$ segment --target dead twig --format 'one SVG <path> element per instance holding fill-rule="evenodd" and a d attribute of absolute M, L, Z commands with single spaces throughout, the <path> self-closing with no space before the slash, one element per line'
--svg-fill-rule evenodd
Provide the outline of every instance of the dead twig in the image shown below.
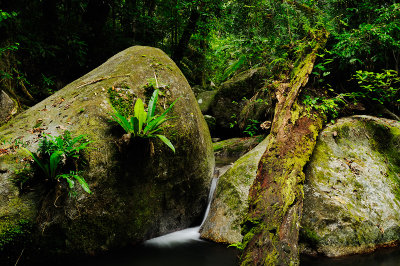
<path fill-rule="evenodd" d="M 23 254 L 24 250 L 25 249 L 23 249 L 20 254 L 14 266 L 17 266 L 18 263 Z"/>
<path fill-rule="evenodd" d="M 101 78 L 87 82 L 78 86 L 77 89 L 81 88 L 85 86 L 99 82 L 105 80 L 114 78 L 125 77 L 130 77 L 130 75 L 126 74 L 127 75 L 122 75 L 106 77 Z"/>

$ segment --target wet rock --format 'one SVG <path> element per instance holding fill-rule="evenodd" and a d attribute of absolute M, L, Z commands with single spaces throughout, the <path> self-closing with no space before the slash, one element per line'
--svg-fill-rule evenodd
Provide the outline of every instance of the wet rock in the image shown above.
<path fill-rule="evenodd" d="M 230 158 L 234 158 L 236 160 L 257 146 L 261 142 L 265 139 L 265 136 L 259 134 L 259 136 L 240 138 L 234 138 L 221 141 L 213 143 L 213 147 L 216 158 L 216 160 L 222 159 L 226 157 Z"/>
<path fill-rule="evenodd" d="M 305 196 L 300 235 L 302 252 L 312 255 L 340 256 L 352 254 L 369 252 L 379 247 L 395 245 L 400 242 L 400 122 L 368 116 L 355 116 L 340 119 L 333 125 L 329 125 L 320 134 L 313 155 L 305 170 L 306 178 L 304 189 Z M 267 138 L 254 149 L 242 157 L 220 178 L 208 217 L 201 230 L 201 237 L 214 241 L 232 244 L 242 240 L 240 223 L 247 210 L 247 199 L 248 191 L 255 178 L 258 164 L 267 144 Z"/>
<path fill-rule="evenodd" d="M 204 115 L 204 118 L 209 128 L 210 132 L 214 132 L 212 131 L 215 130 L 215 126 L 216 120 L 215 118 L 209 115 Z"/>

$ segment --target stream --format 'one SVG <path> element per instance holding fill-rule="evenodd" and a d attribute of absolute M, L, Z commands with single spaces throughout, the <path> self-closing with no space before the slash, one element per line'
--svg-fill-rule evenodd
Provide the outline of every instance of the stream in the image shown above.
<path fill-rule="evenodd" d="M 57 265 L 92 266 L 237 266 L 239 261 L 238 258 L 239 252 L 234 248 L 200 239 L 199 227 L 189 228 L 145 241 L 142 245 L 127 248 L 105 255 L 94 258 L 82 258 L 78 260 L 70 261 L 57 262 Z M 400 248 L 388 248 L 386 249 L 381 249 L 373 253 L 364 255 L 357 255 L 340 258 L 333 258 L 301 256 L 301 265 L 314 266 L 351 266 L 355 265 L 360 266 L 400 266 Z M 219 178 L 213 178 L 208 199 L 208 205 L 202 223 L 204 223 L 209 211 L 212 197 Z M 218 165 L 219 176 L 230 167 Z"/>

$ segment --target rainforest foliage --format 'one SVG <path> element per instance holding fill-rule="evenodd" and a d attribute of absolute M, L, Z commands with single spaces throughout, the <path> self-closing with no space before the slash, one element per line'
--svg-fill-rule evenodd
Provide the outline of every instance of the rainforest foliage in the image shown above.
<path fill-rule="evenodd" d="M 297 58 L 309 47 L 310 35 L 322 28 L 329 30 L 330 38 L 325 50 L 320 53 L 311 79 L 315 85 L 326 90 L 329 95 L 310 95 L 320 106 L 325 100 L 337 97 L 348 101 L 383 101 L 391 112 L 398 113 L 398 82 L 391 82 L 395 87 L 386 84 L 375 93 L 365 89 L 365 80 L 358 79 L 368 74 L 368 83 L 381 72 L 396 81 L 400 57 L 400 5 L 398 1 L 298 0 L 293 1 L 253 0 L 230 1 L 226 0 L 111 0 L 47 0 L 37 1 L 17 0 L 12 1 L 0 1 L 0 86 L 18 101 L 21 106 L 29 106 L 46 97 L 124 48 L 134 45 L 146 45 L 158 47 L 167 52 L 179 65 L 191 84 L 206 87 L 212 84 L 218 85 L 240 71 L 259 66 L 267 66 L 271 73 L 271 80 L 280 79 L 291 70 Z M 379 87 L 379 82 L 370 85 L 372 89 Z M 389 97 L 391 101 L 386 101 L 381 98 Z"/>
<path fill-rule="evenodd" d="M 273 91 L 277 105 L 270 131 L 274 137 L 260 164 L 257 179 L 252 188 L 249 202 L 253 204 L 244 223 L 245 229 L 243 264 L 247 265 L 259 259 L 270 264 L 298 264 L 298 246 L 288 244 L 296 243 L 303 191 L 301 185 L 304 180 L 303 168 L 309 157 L 319 131 L 323 124 L 340 116 L 361 112 L 400 119 L 400 80 L 399 76 L 400 46 L 400 3 L 396 0 L 363 0 L 113 0 L 0 0 L 0 87 L 17 102 L 21 109 L 31 106 L 55 92 L 71 81 L 81 76 L 121 50 L 134 45 L 154 46 L 164 50 L 178 65 L 191 85 L 199 85 L 202 90 L 212 90 L 241 71 L 262 67 L 266 69 L 266 84 L 250 99 L 263 100 L 255 97 Z M 159 116 L 155 112 L 157 91 L 145 109 L 143 100 L 137 100 L 132 115 L 122 114 L 129 105 L 113 113 L 113 120 L 119 123 L 127 132 L 140 137 L 158 137 L 173 150 L 175 146 L 158 131 L 169 109 Z M 77 170 L 63 173 L 57 171 L 65 166 L 61 163 L 62 151 L 53 148 L 50 153 L 30 153 L 39 167 L 51 179 L 65 178 L 72 189 L 76 180 L 88 194 L 90 189 Z M 253 123 L 245 127 L 246 134 L 253 135 L 260 120 L 249 120 Z M 276 213 L 270 217 L 258 217 L 266 212 L 273 205 Z M 253 253 L 262 241 L 272 248 Z M 272 182 L 276 177 L 280 177 L 278 185 L 269 187 L 261 186 Z M 283 217 L 288 225 L 297 225 L 286 229 Z M 283 243 L 280 235 L 289 237 Z M 269 200 L 280 200 L 276 205 Z"/>

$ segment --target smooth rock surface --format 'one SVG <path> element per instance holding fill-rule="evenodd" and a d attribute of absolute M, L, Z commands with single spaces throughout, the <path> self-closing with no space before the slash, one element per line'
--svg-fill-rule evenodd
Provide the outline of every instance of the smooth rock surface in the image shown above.
<path fill-rule="evenodd" d="M 217 142 L 213 143 L 213 147 L 216 158 L 216 160 L 226 158 L 226 157 L 239 159 L 242 156 L 254 148 L 261 142 L 266 138 L 262 134 L 257 136 L 241 138 L 235 138 L 224 140 Z"/>
<path fill-rule="evenodd" d="M 0 147 L 8 152 L 0 154 L 0 234 L 8 234 L 22 221 L 29 221 L 39 234 L 34 234 L 36 243 L 41 246 L 45 253 L 76 253 L 95 254 L 102 251 L 137 243 L 147 239 L 185 228 L 201 221 L 202 215 L 207 203 L 207 198 L 214 167 L 214 158 L 209 131 L 188 83 L 174 62 L 161 50 L 148 47 L 135 46 L 122 51 L 94 70 L 18 116 L 0 128 L 0 140 L 19 140 L 24 142 L 29 150 L 33 151 L 37 149 L 40 132 L 56 136 L 68 129 L 74 137 L 85 133 L 92 142 L 91 148 L 84 152 L 83 157 L 86 162 L 82 175 L 88 183 L 93 194 L 89 195 L 78 188 L 77 198 L 66 197 L 62 200 L 58 199 L 53 190 L 47 191 L 40 188 L 22 194 L 9 180 L 14 177 L 15 171 L 29 166 L 26 153 L 18 148 L 14 153 L 7 144 Z M 120 126 L 110 120 L 111 105 L 107 91 L 112 87 L 149 101 L 144 85 L 156 75 L 160 86 L 165 85 L 157 109 L 159 113 L 175 100 L 180 98 L 169 115 L 175 119 L 169 120 L 170 126 L 163 132 L 171 141 L 177 150 L 175 154 L 157 138 L 146 141 L 135 140 L 129 147 L 121 147 L 119 140 L 124 133 Z M 38 121 L 42 122 L 38 130 Z"/>
<path fill-rule="evenodd" d="M 199 93 L 196 97 L 198 103 L 201 111 L 204 114 L 206 114 L 209 110 L 213 101 L 214 98 L 217 92 L 217 90 L 212 90 L 210 91 L 206 91 Z"/>

